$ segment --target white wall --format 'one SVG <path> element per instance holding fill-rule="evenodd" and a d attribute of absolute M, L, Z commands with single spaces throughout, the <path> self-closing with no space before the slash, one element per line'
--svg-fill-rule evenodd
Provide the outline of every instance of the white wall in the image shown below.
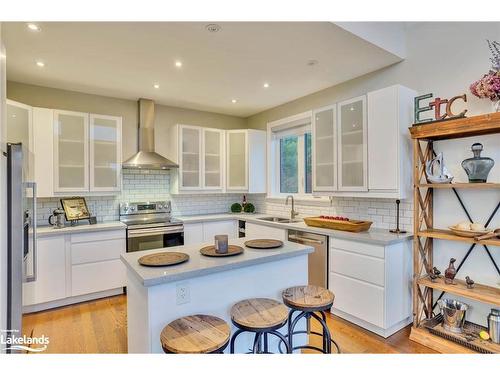
<path fill-rule="evenodd" d="M 6 218 L 6 158 L 0 155 L 0 242 L 0 330 L 5 329 L 6 325 L 7 285 L 7 244 L 6 231 L 7 227 Z M 0 22 L 0 153 L 6 150 L 4 141 L 5 133 L 5 115 L 6 81 L 5 56 L 5 49 L 3 43 L 1 30 L 2 26 Z M 3 348 L 0 344 L 0 350 Z"/>
<path fill-rule="evenodd" d="M 468 100 L 467 106 L 470 116 L 493 111 L 491 102 L 473 97 L 468 88 L 473 81 L 479 79 L 490 68 L 489 53 L 485 39 L 500 40 L 500 23 L 411 23 L 407 29 L 406 44 L 406 59 L 402 62 L 336 86 L 321 91 L 271 109 L 248 118 L 249 128 L 265 129 L 266 123 L 311 109 L 321 107 L 377 89 L 399 83 L 416 90 L 421 94 L 432 92 L 437 96 L 447 98 L 467 92 Z M 471 156 L 470 146 L 474 141 L 482 142 L 485 148 L 484 155 L 495 159 L 496 164 L 489 177 L 490 181 L 500 182 L 500 135 L 495 135 L 452 141 L 438 142 L 435 146 L 438 151 L 443 151 L 446 164 L 455 176 L 457 181 L 468 181 L 460 164 L 463 159 Z M 496 272 L 483 248 L 477 246 L 458 276 L 463 279 L 467 274 L 477 282 L 500 287 L 500 276 Z M 466 219 L 459 204 L 451 191 L 438 191 L 435 196 L 434 203 L 435 226 L 444 228 Z M 500 191 L 459 191 L 474 220 L 483 223 L 500 199 Z M 446 267 L 451 256 L 460 261 L 468 249 L 468 244 L 439 241 L 435 241 L 434 264 L 443 271 Z M 471 302 L 472 308 L 468 318 L 481 324 L 486 324 L 486 316 L 491 306 Z M 490 247 L 491 253 L 500 266 L 500 247 Z M 489 226 L 493 228 L 500 227 L 500 211 Z"/>

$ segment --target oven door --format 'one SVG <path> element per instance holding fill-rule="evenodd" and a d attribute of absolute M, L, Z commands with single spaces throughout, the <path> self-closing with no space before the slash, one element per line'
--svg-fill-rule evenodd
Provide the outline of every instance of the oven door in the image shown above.
<path fill-rule="evenodd" d="M 175 226 L 147 227 L 145 228 L 131 228 L 127 229 L 127 252 L 131 252 L 155 249 L 163 248 L 165 247 L 180 246 L 184 244 L 183 225 L 177 225 Z"/>

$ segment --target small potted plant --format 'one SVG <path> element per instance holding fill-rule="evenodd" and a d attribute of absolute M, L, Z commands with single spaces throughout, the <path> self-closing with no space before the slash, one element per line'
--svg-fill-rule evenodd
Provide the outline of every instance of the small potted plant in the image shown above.
<path fill-rule="evenodd" d="M 480 79 L 474 82 L 470 86 L 470 90 L 472 94 L 479 98 L 485 98 L 490 99 L 493 103 L 494 111 L 500 111 L 500 43 L 497 41 L 490 42 L 492 41 L 487 40 L 492 56 L 490 59 L 492 63 L 492 66 L 489 72 Z"/>

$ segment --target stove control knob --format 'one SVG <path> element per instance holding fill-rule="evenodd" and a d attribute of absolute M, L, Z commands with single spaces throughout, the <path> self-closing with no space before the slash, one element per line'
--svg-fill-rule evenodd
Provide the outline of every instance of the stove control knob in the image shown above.
<path fill-rule="evenodd" d="M 132 206 L 132 207 L 129 208 L 129 210 L 133 212 L 134 210 L 135 212 L 136 208 Z"/>
<path fill-rule="evenodd" d="M 158 209 L 161 209 L 159 210 L 164 209 L 164 206 L 160 204 L 159 206 L 158 204 Z"/>

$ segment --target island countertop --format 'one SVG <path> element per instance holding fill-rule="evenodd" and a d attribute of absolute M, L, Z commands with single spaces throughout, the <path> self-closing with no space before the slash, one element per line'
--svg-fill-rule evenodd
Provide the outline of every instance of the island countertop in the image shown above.
<path fill-rule="evenodd" d="M 206 275 L 270 262 L 292 257 L 309 254 L 314 251 L 312 247 L 286 241 L 282 247 L 275 249 L 261 249 L 263 250 L 249 248 L 244 245 L 245 239 L 236 239 L 228 241 L 233 245 L 243 246 L 244 252 L 238 255 L 225 257 L 208 257 L 200 254 L 199 249 L 207 244 L 188 245 L 122 254 L 121 258 L 127 267 L 138 279 L 143 286 L 147 287 Z M 188 254 L 190 258 L 188 261 L 177 265 L 162 267 L 149 267 L 143 266 L 138 263 L 138 259 L 145 255 L 156 253 L 163 251 L 173 251 L 182 252 Z"/>

